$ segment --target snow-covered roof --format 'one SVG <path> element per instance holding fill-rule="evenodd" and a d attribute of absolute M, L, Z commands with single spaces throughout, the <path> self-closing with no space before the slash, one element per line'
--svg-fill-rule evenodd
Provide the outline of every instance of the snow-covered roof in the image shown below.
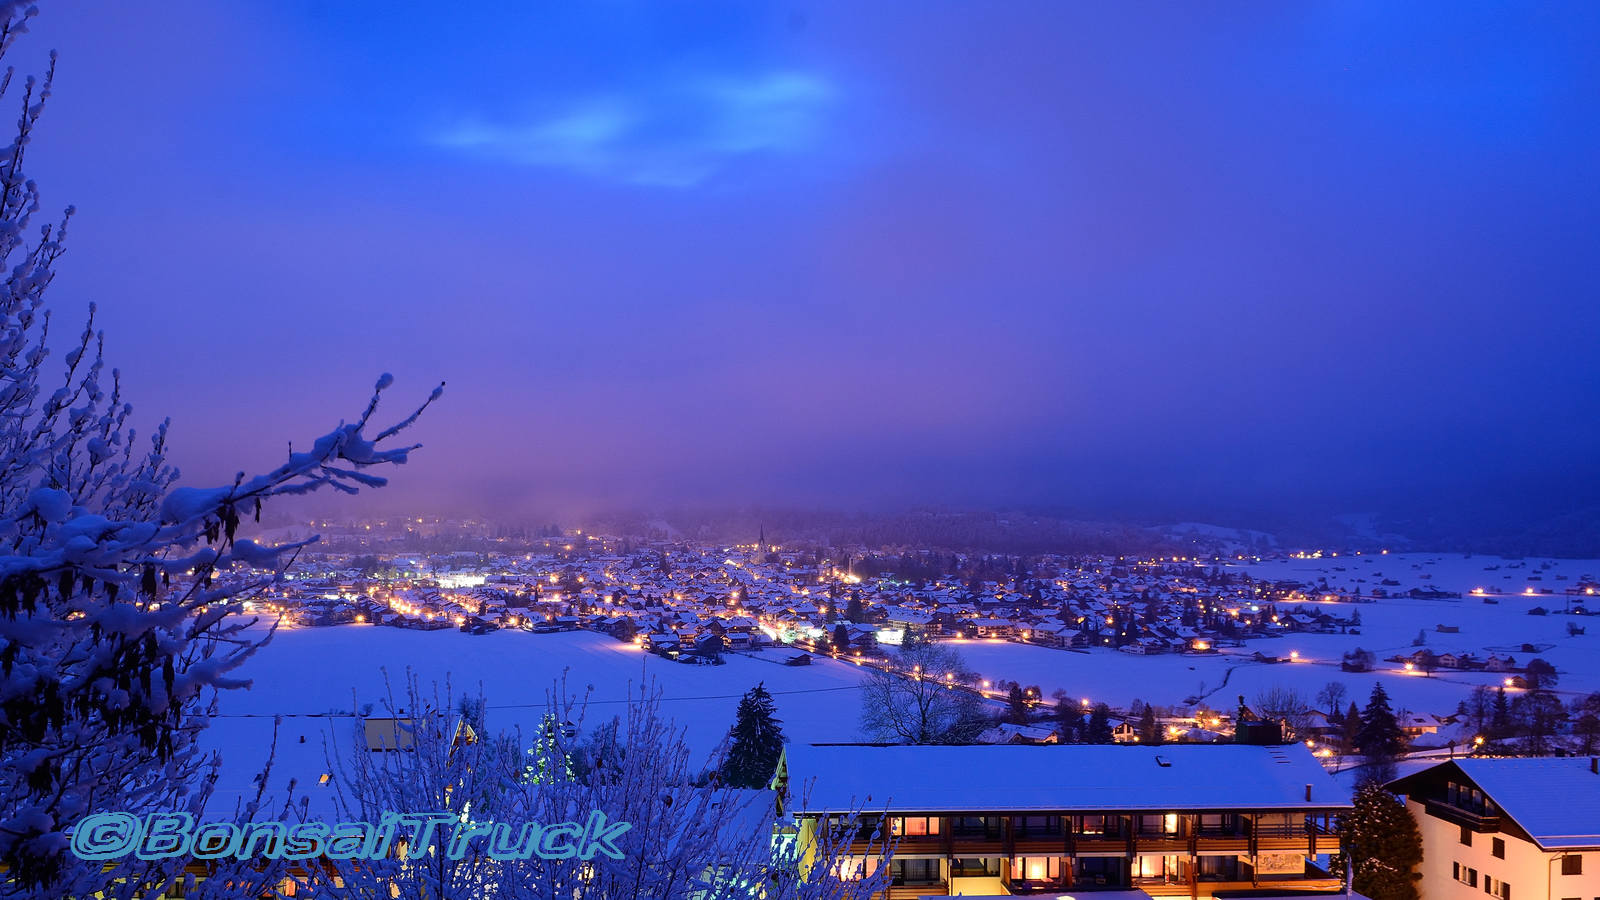
<path fill-rule="evenodd" d="M 351 716 L 286 716 L 278 723 L 272 716 L 222 716 L 212 720 L 200 738 L 203 748 L 221 751 L 223 760 L 206 817 L 213 819 L 226 818 L 261 792 L 265 814 L 276 814 L 285 800 L 307 801 L 309 816 L 332 821 L 336 815 L 335 788 L 320 777 L 325 774 L 332 776 L 336 768 L 330 761 L 330 746 L 335 756 L 353 746 L 356 724 Z M 271 769 L 264 786 L 256 783 L 271 757 Z"/>
<path fill-rule="evenodd" d="M 1497 805 L 1543 847 L 1550 849 L 1600 847 L 1600 775 L 1592 772 L 1589 758 L 1466 758 L 1453 760 Z"/>
<path fill-rule="evenodd" d="M 1046 810 L 1103 810 L 1318 809 L 1350 807 L 1348 796 L 1302 744 L 1276 746 L 1230 745 L 1119 746 L 1115 745 L 1028 746 L 1024 745 L 939 746 L 793 745 L 788 750 L 788 765 L 797 812 L 847 812 L 854 809 L 932 812 Z"/>

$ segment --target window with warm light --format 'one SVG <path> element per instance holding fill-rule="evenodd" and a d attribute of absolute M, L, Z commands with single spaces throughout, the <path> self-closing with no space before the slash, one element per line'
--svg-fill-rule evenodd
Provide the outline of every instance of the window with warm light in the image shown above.
<path fill-rule="evenodd" d="M 1014 857 L 1012 863 L 1012 878 L 1032 882 L 1052 882 L 1059 881 L 1061 877 L 1061 859 L 1057 857 Z"/>
<path fill-rule="evenodd" d="M 939 817 L 896 817 L 891 820 L 891 830 L 894 835 L 915 837 L 937 835 L 941 833 Z"/>

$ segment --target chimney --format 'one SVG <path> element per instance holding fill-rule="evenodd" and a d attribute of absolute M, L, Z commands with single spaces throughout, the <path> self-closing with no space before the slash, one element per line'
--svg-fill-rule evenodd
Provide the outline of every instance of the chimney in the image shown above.
<path fill-rule="evenodd" d="M 1313 786 L 1310 782 L 1305 785 L 1305 801 L 1310 802 L 1312 799 L 1312 788 Z"/>
<path fill-rule="evenodd" d="M 1592 773 L 1600 774 L 1600 757 L 1591 757 L 1591 761 L 1590 768 Z"/>

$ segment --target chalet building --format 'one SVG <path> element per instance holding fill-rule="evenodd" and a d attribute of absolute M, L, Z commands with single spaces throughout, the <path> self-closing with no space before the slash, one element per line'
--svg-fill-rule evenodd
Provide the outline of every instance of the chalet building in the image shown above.
<path fill-rule="evenodd" d="M 1278 746 L 1206 745 L 928 746 L 798 745 L 788 748 L 780 777 L 802 846 L 816 840 L 818 829 L 858 810 L 866 821 L 850 848 L 852 855 L 833 877 L 862 877 L 888 864 L 892 879 L 884 900 L 946 895 L 998 895 L 1075 890 L 1141 890 L 1157 896 L 1209 897 L 1223 891 L 1334 891 L 1342 882 L 1315 862 L 1339 849 L 1334 818 L 1350 806 L 1347 796 L 1302 744 Z M 880 831 L 896 844 L 886 864 L 869 838 Z"/>
<path fill-rule="evenodd" d="M 1600 760 L 1580 758 L 1463 758 L 1440 763 L 1390 783 L 1389 788 L 1406 796 L 1406 806 L 1416 820 L 1424 843 L 1419 888 L 1423 900 L 1589 900 L 1600 895 Z"/>

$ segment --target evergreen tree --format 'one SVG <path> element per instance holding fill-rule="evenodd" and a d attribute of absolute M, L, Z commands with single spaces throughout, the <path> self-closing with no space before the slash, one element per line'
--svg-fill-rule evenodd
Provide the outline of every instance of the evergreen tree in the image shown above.
<path fill-rule="evenodd" d="M 1342 719 L 1343 752 L 1348 753 L 1355 752 L 1357 746 L 1362 723 L 1360 711 L 1352 700 Z"/>
<path fill-rule="evenodd" d="M 730 746 L 720 769 L 722 783 L 727 787 L 760 789 L 770 786 L 782 752 L 784 738 L 771 694 L 764 687 L 764 683 L 759 683 L 741 698 L 736 714 L 736 720 L 730 732 Z"/>
<path fill-rule="evenodd" d="M 1157 722 L 1154 708 L 1149 705 L 1145 705 L 1141 714 L 1138 727 L 1140 742 L 1148 744 L 1159 744 L 1162 740 L 1162 734 Z"/>
<path fill-rule="evenodd" d="M 1389 702 L 1387 693 L 1380 682 L 1375 683 L 1368 704 L 1361 717 L 1361 727 L 1357 735 L 1357 748 L 1362 754 L 1376 761 L 1389 760 L 1396 756 L 1404 747 L 1404 737 Z"/>
<path fill-rule="evenodd" d="M 1097 704 L 1093 707 L 1085 733 L 1084 742 L 1094 744 L 1108 744 L 1112 742 L 1112 728 L 1109 720 L 1110 712 L 1109 706 L 1103 702 Z"/>
<path fill-rule="evenodd" d="M 1511 718 L 1509 701 L 1504 687 L 1502 684 L 1497 690 L 1493 704 L 1490 719 L 1489 736 L 1492 741 L 1510 736 L 1511 730 Z"/>
<path fill-rule="evenodd" d="M 848 603 L 847 608 L 846 617 L 850 622 L 859 624 L 865 621 L 865 611 L 859 593 L 853 593 Z"/>
<path fill-rule="evenodd" d="M 835 649 L 841 652 L 847 651 L 850 646 L 849 632 L 847 626 L 842 622 L 835 626 L 832 636 L 832 644 Z"/>
<path fill-rule="evenodd" d="M 1055 711 L 1061 743 L 1070 743 L 1079 741 L 1084 732 L 1085 724 L 1080 706 L 1066 695 L 1065 691 L 1058 690 L 1052 695 L 1057 701 Z"/>
<path fill-rule="evenodd" d="M 1348 865 L 1354 891 L 1376 900 L 1419 900 L 1417 883 L 1421 876 L 1414 871 L 1423 858 L 1421 838 L 1414 820 L 1401 801 L 1375 780 L 1367 780 L 1357 787 L 1354 797 L 1354 808 L 1340 817 L 1342 853 L 1334 859 L 1334 872 L 1343 873 Z"/>
<path fill-rule="evenodd" d="M 571 758 L 562 746 L 562 726 L 554 714 L 546 713 L 541 722 L 536 743 L 526 751 L 532 761 L 524 770 L 524 779 L 533 784 L 548 784 L 574 781 Z"/>
<path fill-rule="evenodd" d="M 1007 701 L 1008 705 L 1005 721 L 1013 724 L 1024 725 L 1029 721 L 1030 706 L 1021 685 L 1013 683 L 1010 688 Z"/>

